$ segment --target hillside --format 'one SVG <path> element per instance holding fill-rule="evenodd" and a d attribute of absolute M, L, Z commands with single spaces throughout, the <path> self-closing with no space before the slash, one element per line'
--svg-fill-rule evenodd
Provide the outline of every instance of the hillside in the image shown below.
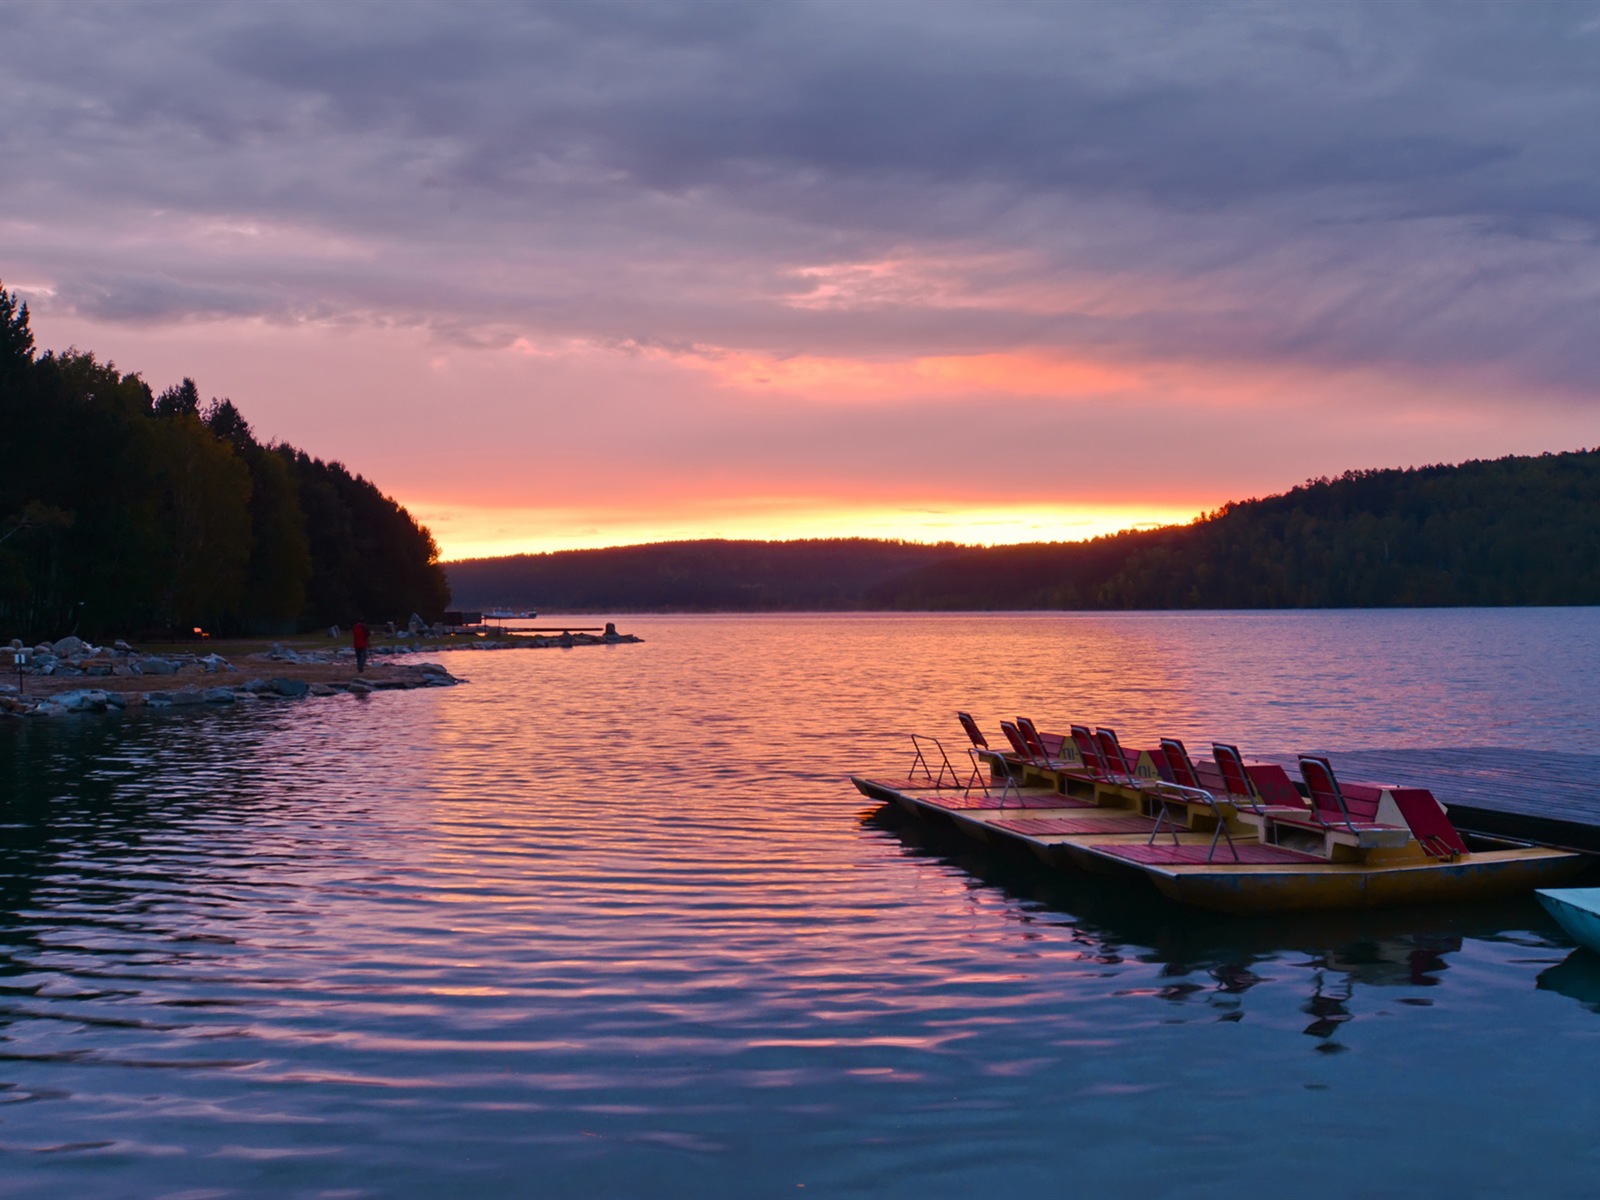
<path fill-rule="evenodd" d="M 458 604 L 514 604 L 567 610 L 1086 609 L 1345 607 L 1600 604 L 1600 450 L 1405 469 L 1359 471 L 1309 482 L 1281 495 L 1232 503 L 1187 526 L 1119 534 L 1090 541 L 986 548 L 854 540 L 775 543 L 718 541 L 666 544 L 465 561 L 446 565 Z"/>

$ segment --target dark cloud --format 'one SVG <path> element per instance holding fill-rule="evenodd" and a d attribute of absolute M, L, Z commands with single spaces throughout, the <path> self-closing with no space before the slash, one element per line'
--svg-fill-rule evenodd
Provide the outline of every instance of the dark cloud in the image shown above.
<path fill-rule="evenodd" d="M 1599 283 L 1600 8 L 1568 4 L 1346 4 L 682 3 L 3 5 L 1 59 L 0 264 L 50 281 L 56 302 L 110 320 L 359 314 L 427 327 L 461 343 L 502 344 L 521 334 L 590 338 L 600 344 L 714 344 L 791 353 L 934 352 L 1038 343 L 1139 355 L 1417 366 L 1493 361 L 1534 379 L 1585 388 L 1599 364 L 1587 312 Z M 797 310 L 793 268 L 894 256 L 1009 255 L 1022 282 L 1127 296 L 1104 311 L 922 304 L 906 296 L 836 313 Z M 220 236 L 216 224 L 259 226 L 252 238 Z"/>

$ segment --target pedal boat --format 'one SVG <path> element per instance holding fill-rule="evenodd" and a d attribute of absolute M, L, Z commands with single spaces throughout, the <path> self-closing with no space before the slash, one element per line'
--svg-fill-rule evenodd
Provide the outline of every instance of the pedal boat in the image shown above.
<path fill-rule="evenodd" d="M 936 739 L 915 736 L 913 766 L 903 778 L 851 777 L 861 794 L 923 819 L 947 821 L 970 838 L 1024 849 L 1051 866 L 1144 878 L 1173 901 L 1235 914 L 1344 909 L 1486 899 L 1526 893 L 1570 881 L 1594 861 L 1585 854 L 1498 838 L 1464 837 L 1449 823 L 1443 807 L 1426 789 L 1379 783 L 1337 783 L 1325 759 L 1301 760 L 1308 781 L 1304 793 L 1276 763 L 1186 763 L 1196 777 L 1187 784 L 1176 781 L 1167 740 L 1159 751 L 1122 752 L 1110 730 L 1108 740 L 1075 726 L 1071 737 L 1031 745 L 1005 752 L 974 745 L 971 772 L 958 772 Z M 1224 769 L 1236 764 L 1245 781 L 1226 779 Z"/>
<path fill-rule="evenodd" d="M 1536 894 L 1540 903 L 1573 939 L 1593 953 L 1600 954 L 1600 888 L 1557 888 L 1539 890 Z"/>

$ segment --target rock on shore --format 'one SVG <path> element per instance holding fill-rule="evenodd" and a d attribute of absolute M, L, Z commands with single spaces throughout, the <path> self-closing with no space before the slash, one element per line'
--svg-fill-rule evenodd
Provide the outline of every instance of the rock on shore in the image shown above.
<path fill-rule="evenodd" d="M 353 676 L 353 651 L 296 652 L 279 644 L 250 658 L 271 669 L 237 683 L 223 684 L 218 677 L 241 674 L 239 667 L 221 655 L 188 653 L 144 654 L 120 640 L 108 649 L 73 637 L 25 648 L 17 639 L 0 656 L 0 680 L 9 666 L 13 682 L 0 682 L 0 716 L 58 716 L 74 713 L 118 712 L 130 709 L 165 709 L 332 696 L 342 693 L 365 695 L 377 690 L 449 686 L 462 682 L 443 667 L 433 662 L 384 663 L 372 660 L 362 676 Z M 26 656 L 19 668 L 14 661 L 18 652 Z"/>

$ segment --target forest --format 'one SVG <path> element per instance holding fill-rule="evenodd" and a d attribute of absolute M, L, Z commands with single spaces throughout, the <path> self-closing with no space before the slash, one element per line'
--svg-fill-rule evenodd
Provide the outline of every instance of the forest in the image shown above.
<path fill-rule="evenodd" d="M 857 540 L 776 543 L 707 541 L 520 556 L 448 564 L 460 603 L 582 610 L 944 610 L 1258 608 L 1556 605 L 1600 605 L 1600 450 L 1579 451 L 1403 469 L 1368 470 L 1308 481 L 1284 494 L 1232 503 L 1185 526 L 1121 533 L 1089 541 L 986 548 Z"/>
<path fill-rule="evenodd" d="M 36 353 L 26 305 L 0 288 L 0 638 L 191 636 L 199 629 L 214 634 L 269 634 L 365 620 L 404 620 L 413 612 L 437 620 L 450 598 L 434 539 L 400 505 L 338 462 L 325 462 L 287 444 L 261 444 L 238 408 L 226 398 L 203 403 L 191 378 L 157 394 L 140 378 L 80 350 Z"/>

